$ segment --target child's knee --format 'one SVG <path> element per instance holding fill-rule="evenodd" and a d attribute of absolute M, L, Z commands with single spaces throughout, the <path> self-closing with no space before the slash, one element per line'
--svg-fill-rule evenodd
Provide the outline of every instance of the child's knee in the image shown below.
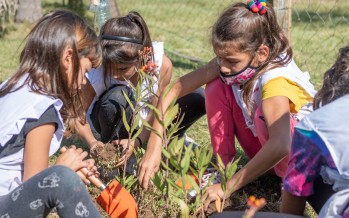
<path fill-rule="evenodd" d="M 55 165 L 53 166 L 48 168 L 49 176 L 48 176 L 44 178 L 44 182 L 59 182 L 60 184 L 60 186 L 70 186 L 74 184 L 78 184 L 83 182 L 82 181 L 75 171 L 65 166 L 61 165 Z"/>
<path fill-rule="evenodd" d="M 217 90 L 223 85 L 221 80 L 220 79 L 219 77 L 218 79 L 216 79 L 207 84 L 205 88 L 205 94 L 206 98 L 215 97 L 213 96 L 217 95 Z"/>

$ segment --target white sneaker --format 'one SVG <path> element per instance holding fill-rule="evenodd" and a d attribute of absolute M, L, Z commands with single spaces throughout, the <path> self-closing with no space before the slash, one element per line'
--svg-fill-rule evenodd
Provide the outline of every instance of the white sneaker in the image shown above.
<path fill-rule="evenodd" d="M 201 146 L 195 142 L 194 139 L 190 138 L 185 132 L 184 135 L 184 145 L 188 147 L 188 146 L 192 144 L 193 147 L 191 148 L 195 149 L 195 147 Z"/>
<path fill-rule="evenodd" d="M 200 189 L 202 189 L 209 185 L 211 185 L 215 184 L 220 183 L 220 174 L 217 169 L 213 168 L 207 168 L 202 177 Z M 188 194 L 190 198 L 192 198 L 196 196 L 196 192 L 193 188 Z M 213 177 L 212 181 L 210 181 L 212 177 Z"/>

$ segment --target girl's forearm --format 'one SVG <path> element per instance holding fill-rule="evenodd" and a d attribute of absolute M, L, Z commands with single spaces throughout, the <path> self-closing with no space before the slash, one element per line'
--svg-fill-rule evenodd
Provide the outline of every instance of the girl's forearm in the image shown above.
<path fill-rule="evenodd" d="M 162 115 L 163 113 L 165 118 L 166 117 L 165 113 L 172 101 L 177 99 L 180 92 L 180 83 L 177 81 L 173 86 L 168 94 L 164 97 L 160 97 L 160 98 L 157 105 L 157 107 Z M 147 150 L 153 148 L 151 147 L 161 148 L 162 140 L 159 136 L 160 135 L 161 137 L 164 131 L 164 128 L 160 123 L 158 120 L 153 118 L 152 121 L 152 126 L 153 130 L 150 133 L 149 139 L 147 145 Z M 161 119 L 161 115 L 159 118 Z"/>
<path fill-rule="evenodd" d="M 265 144 L 257 154 L 242 168 L 228 181 L 228 189 L 234 192 L 248 184 L 250 182 L 262 175 L 270 169 L 272 168 L 285 157 L 286 157 L 288 153 L 288 149 L 280 146 L 283 142 L 274 143 L 269 141 Z"/>
<path fill-rule="evenodd" d="M 216 63 L 216 59 L 212 59 L 209 63 L 204 66 L 200 68 L 177 79 L 177 80 L 174 84 L 171 89 L 166 96 L 160 96 L 160 99 L 158 100 L 157 107 L 161 113 L 165 112 L 171 103 L 173 101 L 183 96 L 192 92 L 198 88 L 208 83 L 213 80 L 219 76 L 219 68 Z M 158 120 L 154 119 L 152 127 L 153 131 L 151 131 L 148 143 L 147 149 L 154 146 L 155 147 L 160 148 L 162 143 L 161 139 L 154 131 L 160 135 L 162 135 L 164 130 L 163 126 L 159 122 Z"/>
<path fill-rule="evenodd" d="M 91 128 L 87 120 L 85 124 L 83 124 L 77 119 L 74 120 L 75 129 L 76 133 L 91 147 L 92 144 L 96 141 L 97 141 L 95 137 L 92 132 Z"/>

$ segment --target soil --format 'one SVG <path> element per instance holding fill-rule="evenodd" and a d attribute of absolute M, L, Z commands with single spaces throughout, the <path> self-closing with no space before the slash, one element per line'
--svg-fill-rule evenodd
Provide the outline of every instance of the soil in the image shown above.
<path fill-rule="evenodd" d="M 268 203 L 261 211 L 267 211 L 274 212 L 278 211 L 280 204 L 280 200 L 281 181 L 278 177 L 268 174 L 263 176 L 234 193 L 229 199 L 226 199 L 224 207 L 224 211 L 228 210 L 237 211 L 244 211 L 246 208 L 246 201 L 251 194 L 259 198 L 264 197 Z M 118 173 L 122 173 L 114 167 L 118 157 L 120 157 L 121 153 L 112 143 L 107 143 L 104 147 L 100 147 L 95 150 L 96 156 L 97 154 L 96 163 L 101 173 L 101 178 L 107 185 Z M 160 211 L 154 211 L 154 208 L 151 202 L 143 199 L 148 204 L 139 205 L 140 217 L 162 217 Z M 89 192 L 92 198 L 95 199 L 99 196 L 100 192 L 97 188 L 91 188 L 90 186 Z M 209 207 L 206 215 L 210 215 L 216 212 L 215 204 L 213 202 Z M 99 211 L 100 211 L 103 217 L 108 217 L 105 211 L 95 202 Z"/>
<path fill-rule="evenodd" d="M 112 143 L 106 143 L 104 147 L 97 147 L 94 152 L 94 156 L 96 161 L 96 166 L 98 167 L 98 171 L 101 173 L 100 178 L 106 183 L 107 183 L 113 179 L 115 179 L 115 176 L 120 175 L 120 169 L 116 169 L 115 166 L 119 157 L 122 155 L 122 151 L 118 148 Z"/>
<path fill-rule="evenodd" d="M 113 143 L 106 143 L 104 147 L 97 147 L 94 152 L 94 156 L 96 161 L 96 166 L 97 166 L 100 173 L 101 173 L 100 177 L 102 181 L 106 184 L 107 184 L 113 179 L 115 179 L 116 174 L 119 170 L 115 170 L 115 165 L 117 161 L 118 157 L 120 157 L 121 153 Z M 102 207 L 96 202 L 96 198 L 100 195 L 101 191 L 97 188 L 93 186 L 91 186 L 89 190 L 90 195 L 103 217 L 109 217 L 108 215 Z"/>
<path fill-rule="evenodd" d="M 99 167 L 105 167 L 109 168 L 109 166 L 114 166 L 116 163 L 117 159 L 120 155 L 120 153 L 117 149 L 113 143 L 106 143 L 104 147 L 97 147 L 95 150 L 94 154 L 96 161 L 96 165 Z"/>

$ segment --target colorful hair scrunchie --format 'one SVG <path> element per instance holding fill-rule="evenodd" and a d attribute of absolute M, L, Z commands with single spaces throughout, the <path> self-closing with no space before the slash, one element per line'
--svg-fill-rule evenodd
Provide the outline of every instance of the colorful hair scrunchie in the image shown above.
<path fill-rule="evenodd" d="M 266 13 L 266 0 L 247 0 L 247 3 L 246 3 L 249 9 L 250 10 L 255 13 L 257 13 L 257 12 L 261 15 Z"/>

